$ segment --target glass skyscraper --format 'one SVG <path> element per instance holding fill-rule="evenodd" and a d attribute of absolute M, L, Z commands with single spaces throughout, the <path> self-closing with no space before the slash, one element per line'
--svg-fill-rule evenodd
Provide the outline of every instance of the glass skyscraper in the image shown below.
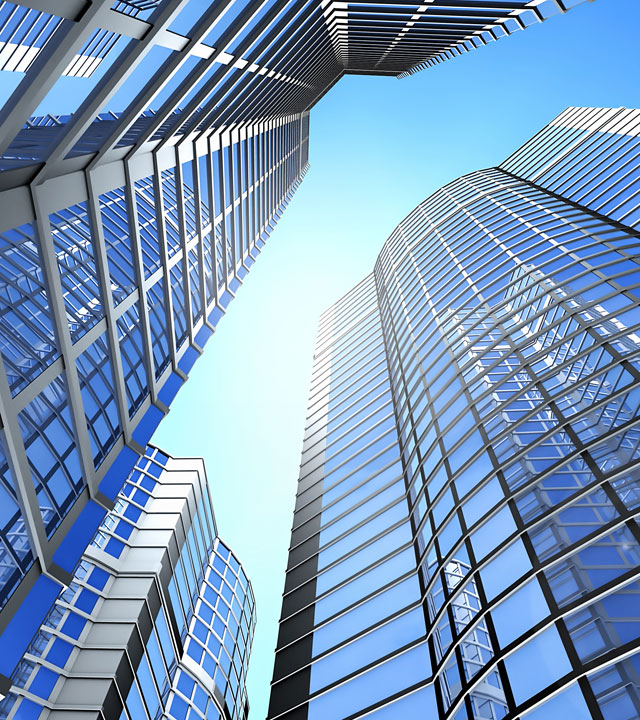
<path fill-rule="evenodd" d="M 406 75 L 506 35 L 578 4 L 581 0 L 437 0 L 427 3 L 350 3 L 273 0 L 0 0 L 0 148 L 0 467 L 0 691 L 8 689 L 19 658 L 49 612 L 62 586 L 70 585 L 83 552 L 106 515 L 112 511 L 121 488 L 244 279 L 308 167 L 309 108 L 344 74 Z"/>
<path fill-rule="evenodd" d="M 120 720 L 154 720 L 162 716 L 176 720 L 246 720 L 248 709 L 245 681 L 255 622 L 254 600 L 251 586 L 234 554 L 218 539 L 203 460 L 172 458 L 153 446 L 148 447 L 123 485 L 113 510 L 107 515 L 76 568 L 70 585 L 58 592 L 50 611 L 16 667 L 8 694 L 0 704 L 0 719 L 33 720 L 48 709 L 50 718 L 96 718 Z M 28 614 L 32 601 L 17 612 Z"/>
<path fill-rule="evenodd" d="M 271 720 L 421 719 L 632 720 L 640 717 L 640 504 L 640 232 L 640 110 L 568 108 L 500 166 L 465 175 L 432 194 L 402 221 L 386 241 L 371 275 L 330 308 L 320 319 L 269 712 Z"/>

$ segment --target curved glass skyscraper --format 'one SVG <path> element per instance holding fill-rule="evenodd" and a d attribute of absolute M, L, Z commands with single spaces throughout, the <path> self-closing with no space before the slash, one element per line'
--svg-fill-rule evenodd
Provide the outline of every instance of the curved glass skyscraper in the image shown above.
<path fill-rule="evenodd" d="M 110 512 L 125 480 L 209 340 L 308 168 L 309 108 L 345 74 L 407 75 L 490 42 L 579 4 L 582 0 L 435 0 L 423 3 L 348 3 L 313 0 L 0 0 L 0 391 L 0 694 L 15 670 L 16 642 L 25 648 L 47 614 L 58 590 L 72 581 L 75 568 L 102 519 Z M 16 625 L 16 613 L 29 597 L 33 611 Z"/>
<path fill-rule="evenodd" d="M 373 273 L 323 315 L 319 329 L 269 714 L 273 720 L 327 720 L 400 718 L 630 720 L 640 717 L 640 528 L 635 520 L 640 506 L 640 234 L 634 229 L 640 222 L 640 110 L 569 108 L 500 166 L 461 177 L 430 196 L 399 224 L 383 247 Z"/>

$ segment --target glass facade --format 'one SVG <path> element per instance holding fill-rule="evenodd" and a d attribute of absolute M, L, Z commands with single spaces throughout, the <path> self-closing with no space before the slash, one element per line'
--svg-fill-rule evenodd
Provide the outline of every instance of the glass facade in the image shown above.
<path fill-rule="evenodd" d="M 105 516 L 113 510 L 123 483 L 160 423 L 308 169 L 309 110 L 344 74 L 406 75 L 564 11 L 581 0 L 511 0 L 507 3 L 472 0 L 400 5 L 396 1 L 367 6 L 310 0 L 216 0 L 96 0 L 88 4 L 69 0 L 0 0 L 0 209 L 0 552 L 0 693 L 5 691 L 28 642 L 46 617 L 61 587 L 69 585 L 83 552 Z"/>
<path fill-rule="evenodd" d="M 640 499 L 640 236 L 635 229 L 640 177 L 636 146 L 640 110 L 569 108 L 501 166 L 466 175 L 431 195 L 394 230 L 382 249 L 373 273 L 325 313 L 320 322 L 269 715 L 273 719 L 422 718 L 553 720 L 563 718 L 611 720 L 640 718 L 640 617 L 638 613 L 640 532 L 636 519 Z"/>
<path fill-rule="evenodd" d="M 103 519 L 113 511 L 123 484 L 259 254 L 308 167 L 309 103 L 314 99 L 312 84 L 291 82 L 286 48 L 267 41 L 294 20 L 292 13 L 263 2 L 261 14 L 245 3 L 224 4 L 151 0 L 93 4 L 90 11 L 51 1 L 51 13 L 2 0 L 0 4 L 0 65 L 16 72 L 17 88 L 0 112 L 0 205 L 0 403 L 2 418 L 0 437 L 0 693 L 6 691 L 17 664 L 63 586 L 68 586 L 84 551 Z M 40 104 L 63 102 L 65 114 L 39 114 Z M 234 64 L 249 57 L 251 72 Z"/>
<path fill-rule="evenodd" d="M 245 682 L 255 623 L 254 599 L 250 584 L 235 556 L 217 536 L 211 502 L 202 461 L 171 458 L 158 449 L 149 445 L 118 495 L 114 509 L 105 518 L 74 573 L 73 580 L 58 596 L 11 678 L 11 688 L 0 704 L 1 720 L 72 716 L 78 712 L 107 720 L 155 720 L 161 716 L 177 720 L 246 720 L 248 710 Z"/>

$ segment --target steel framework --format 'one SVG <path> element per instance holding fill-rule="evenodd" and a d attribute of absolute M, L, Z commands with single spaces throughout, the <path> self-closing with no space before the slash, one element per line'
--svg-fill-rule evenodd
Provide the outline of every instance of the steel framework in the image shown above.
<path fill-rule="evenodd" d="M 320 319 L 268 718 L 290 720 L 420 717 L 462 720 L 546 720 L 569 717 L 581 720 L 640 717 L 640 524 L 640 109 L 568 108 L 500 166 L 467 174 L 437 191 L 411 212 L 386 240 L 372 273 Z"/>
<path fill-rule="evenodd" d="M 44 713 L 53 720 L 77 717 L 154 719 L 162 713 L 178 718 L 190 709 L 190 717 L 202 720 L 246 720 L 249 707 L 245 684 L 255 625 L 255 604 L 252 588 L 239 561 L 218 537 L 204 464 L 201 459 L 173 458 L 150 445 L 123 484 L 114 508 L 105 518 L 75 570 L 70 587 L 60 590 L 49 612 L 18 665 L 10 692 L 0 703 L 0 715 L 15 720 Z"/>
<path fill-rule="evenodd" d="M 45 614 L 45 601 L 18 624 L 15 613 L 28 596 L 39 597 L 40 582 L 68 583 L 82 551 L 173 398 L 308 168 L 309 109 L 344 74 L 406 75 L 466 51 L 578 4 L 578 0 L 437 0 L 422 3 L 382 2 L 194 0 L 6 0 L 0 1 L 0 68 L 24 74 L 0 110 L 0 350 L 0 413 L 2 417 L 2 500 L 5 511 L 0 529 L 0 646 L 25 642 Z M 13 652 L 0 661 L 4 687 L 15 666 Z"/>

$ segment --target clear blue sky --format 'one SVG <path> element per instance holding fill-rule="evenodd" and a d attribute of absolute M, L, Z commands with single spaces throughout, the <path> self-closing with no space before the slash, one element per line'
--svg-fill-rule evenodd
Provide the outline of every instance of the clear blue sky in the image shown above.
<path fill-rule="evenodd" d="M 594 0 L 560 16 L 407 79 L 345 77 L 311 112 L 310 170 L 262 254 L 178 396 L 153 440 L 173 455 L 205 456 L 220 534 L 234 548 L 252 580 L 257 599 L 258 623 L 249 681 L 251 720 L 265 719 L 306 408 L 318 315 L 370 271 L 383 241 L 401 219 L 434 190 L 462 174 L 497 164 L 568 105 L 638 107 L 640 90 L 637 30 L 640 25 L 640 0 Z"/>

